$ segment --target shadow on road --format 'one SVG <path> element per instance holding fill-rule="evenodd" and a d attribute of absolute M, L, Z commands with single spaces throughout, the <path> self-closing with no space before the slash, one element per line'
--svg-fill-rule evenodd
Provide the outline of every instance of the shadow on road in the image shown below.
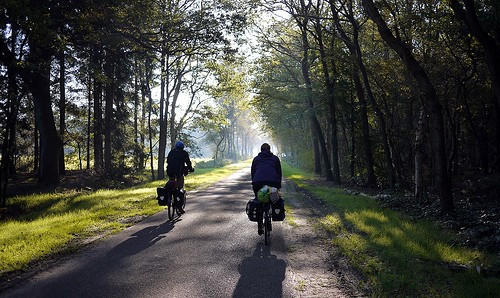
<path fill-rule="evenodd" d="M 126 256 L 134 255 L 153 245 L 161 239 L 166 237 L 166 234 L 174 228 L 175 222 L 179 221 L 180 219 L 176 221 L 168 221 L 164 223 L 157 226 L 150 226 L 138 231 L 130 236 L 130 238 L 116 246 L 107 254 L 109 258 L 122 258 Z"/>
<path fill-rule="evenodd" d="M 244 259 L 238 268 L 240 275 L 237 285 L 233 294 L 233 297 L 282 297 L 283 293 L 283 287 L 282 283 L 285 277 L 286 263 L 283 259 L 278 259 L 276 255 L 271 255 L 270 246 L 263 245 L 262 243 L 258 243 L 255 250 L 252 255 Z"/>

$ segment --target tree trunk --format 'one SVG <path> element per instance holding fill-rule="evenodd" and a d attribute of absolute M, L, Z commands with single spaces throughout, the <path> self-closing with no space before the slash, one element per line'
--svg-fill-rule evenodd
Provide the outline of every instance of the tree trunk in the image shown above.
<path fill-rule="evenodd" d="M 80 142 L 77 142 L 78 155 L 79 161 L 79 170 L 82 170 L 82 163 L 81 150 L 81 146 Z"/>
<path fill-rule="evenodd" d="M 315 133 L 314 129 L 311 128 L 312 134 L 313 149 L 314 155 L 314 173 L 318 175 L 320 175 L 322 174 L 321 169 L 321 156 L 320 152 L 318 139 Z"/>
<path fill-rule="evenodd" d="M 457 18 L 464 22 L 474 37 L 476 38 L 483 48 L 485 55 L 486 63 L 490 74 L 492 87 L 498 104 L 500 104 L 500 54 L 500 49 L 495 38 L 490 36 L 484 29 L 480 23 L 476 13 L 473 0 L 463 0 L 465 8 L 460 4 L 458 0 L 450 0 L 449 4 L 453 10 Z"/>
<path fill-rule="evenodd" d="M 352 86 L 353 82 L 351 80 L 350 93 L 350 116 L 349 121 L 350 119 L 351 135 L 350 133 L 351 141 L 350 161 L 349 165 L 350 173 L 350 177 L 353 178 L 355 177 L 355 165 L 356 149 L 355 118 L 355 106 L 354 95 L 352 91 Z"/>
<path fill-rule="evenodd" d="M 166 75 L 167 75 L 165 67 L 166 59 L 166 54 L 163 45 L 161 54 L 160 65 L 161 63 L 160 69 L 161 73 L 160 74 L 160 110 L 159 127 L 160 125 L 158 148 L 158 179 L 165 179 L 165 159 L 166 149 L 167 131 L 166 131 L 168 104 L 167 104 L 165 108 L 165 87 Z"/>
<path fill-rule="evenodd" d="M 453 210 L 453 199 L 451 189 L 451 178 L 449 175 L 447 167 L 447 158 L 445 145 L 444 126 L 442 107 L 440 103 L 435 89 L 425 71 L 412 54 L 403 41 L 393 35 L 374 4 L 372 0 L 363 0 L 362 2 L 366 12 L 376 25 L 381 36 L 384 40 L 400 57 L 407 68 L 412 74 L 422 90 L 424 97 L 424 109 L 430 114 L 431 138 L 432 151 L 434 156 L 434 177 L 439 188 L 440 204 L 443 211 L 448 212 Z"/>
<path fill-rule="evenodd" d="M 423 108 L 420 113 L 415 136 L 415 140 L 414 173 L 414 195 L 416 199 L 421 199 L 423 196 L 425 190 L 423 180 L 423 160 L 424 130 L 424 113 Z"/>
<path fill-rule="evenodd" d="M 371 149 L 371 145 L 369 131 L 369 127 L 367 111 L 367 106 L 364 91 L 359 76 L 359 72 L 357 64 L 353 60 L 353 69 L 352 74 L 355 87 L 360 107 L 359 118 L 360 116 L 362 135 L 363 151 L 365 155 L 365 161 L 367 173 L 367 183 L 366 183 L 368 187 L 376 187 L 377 183 L 375 174 L 374 169 L 374 163 L 373 154 Z"/>
<path fill-rule="evenodd" d="M 140 75 L 141 74 L 141 87 L 141 111 L 140 134 L 140 149 L 141 147 L 140 153 L 141 151 L 140 160 L 140 170 L 144 169 L 146 165 L 145 156 L 145 142 L 146 142 L 145 138 L 145 134 L 146 112 L 147 108 L 146 103 L 146 90 L 147 90 L 145 81 L 148 78 L 144 78 L 145 74 L 144 74 L 141 69 Z"/>
<path fill-rule="evenodd" d="M 142 155 L 140 151 L 139 138 L 139 126 L 138 122 L 139 116 L 139 83 L 138 74 L 139 76 L 137 58 L 134 58 L 134 89 L 133 93 L 134 107 L 134 111 L 133 115 L 134 119 L 134 168 L 139 170 L 140 166 L 140 162 L 139 157 Z"/>
<path fill-rule="evenodd" d="M 364 86 L 364 91 L 362 85 L 359 78 L 359 74 L 354 74 L 354 81 L 357 86 L 356 89 L 358 96 L 362 98 L 360 99 L 361 109 L 361 117 L 364 145 L 365 143 L 365 154 L 367 161 L 368 185 L 376 186 L 376 177 L 373 168 L 373 155 L 371 152 L 371 147 L 369 137 L 369 128 L 367 118 L 363 115 L 366 111 L 366 102 L 364 98 L 364 92 L 365 91 L 368 98 L 379 120 L 379 127 L 380 133 L 384 147 L 384 151 L 386 159 L 388 178 L 390 187 L 393 188 L 395 184 L 395 178 L 392 159 L 390 153 L 384 117 L 375 100 L 373 95 L 367 73 L 362 58 L 362 54 L 358 39 L 359 26 L 354 17 L 352 9 L 352 3 L 349 1 L 348 12 L 348 18 L 352 26 L 352 41 L 348 36 L 342 26 L 339 19 L 338 12 L 332 0 L 330 4 L 337 30 L 339 31 L 341 38 L 349 50 L 354 63 L 357 63 L 357 67 L 352 72 L 360 71 L 362 76 Z M 367 144 L 370 148 L 369 151 L 366 151 Z"/>
<path fill-rule="evenodd" d="M 66 128 L 66 124 L 65 120 L 66 116 L 66 107 L 65 84 L 65 56 L 64 49 L 62 49 L 59 54 L 59 86 L 60 90 L 59 107 L 60 116 L 59 121 L 59 132 L 62 142 L 60 157 L 59 164 L 59 169 L 61 175 L 66 173 L 64 157 L 65 132 Z"/>
<path fill-rule="evenodd" d="M 333 181 L 333 176 L 328 151 L 326 147 L 326 142 L 319 122 L 316 116 L 312 94 L 312 84 L 309 72 L 309 44 L 307 36 L 307 28 L 309 19 L 307 15 L 301 16 L 302 20 L 297 19 L 297 23 L 301 29 L 302 49 L 301 69 L 306 88 L 306 97 L 305 99 L 311 125 L 311 129 L 313 130 L 313 136 L 315 133 L 318 139 L 322 157 L 323 159 L 325 172 L 327 181 Z M 307 9 L 304 5 L 303 1 L 301 1 L 303 8 Z"/>
<path fill-rule="evenodd" d="M 94 46 L 93 52 L 93 58 L 92 56 L 94 70 L 93 77 L 94 85 L 93 83 L 94 115 L 94 121 L 93 125 L 94 137 L 94 168 L 97 172 L 101 172 L 103 169 L 103 143 L 102 134 L 103 130 L 102 125 L 102 92 L 103 86 L 100 77 L 102 69 L 102 61 L 101 50 Z"/>
<path fill-rule="evenodd" d="M 105 133 L 104 148 L 104 159 L 105 171 L 108 175 L 112 174 L 112 138 L 113 126 L 112 122 L 113 118 L 113 105 L 115 97 L 114 90 L 115 92 L 115 80 L 114 71 L 115 73 L 114 57 L 111 51 L 106 51 L 106 62 L 104 66 L 104 70 L 107 80 L 105 86 L 105 114 L 104 121 L 105 119 L 104 128 Z"/>
<path fill-rule="evenodd" d="M 317 39 L 318 43 L 325 83 L 328 93 L 328 102 L 330 115 L 331 137 L 332 162 L 333 168 L 333 182 L 338 185 L 342 184 L 341 183 L 340 170 L 339 164 L 338 141 L 337 123 L 336 112 L 336 108 L 334 90 L 334 84 L 330 78 L 330 74 L 325 52 L 322 35 L 321 23 L 317 20 L 315 27 L 317 35 Z M 332 68 L 335 69 L 335 66 Z"/>
<path fill-rule="evenodd" d="M 88 100 L 87 121 L 87 128 L 86 145 L 87 149 L 86 154 L 86 169 L 90 171 L 90 149 L 91 133 L 90 135 L 91 129 L 91 121 L 92 117 L 91 113 L 92 105 L 92 92 L 91 94 L 92 86 L 92 80 L 89 73 L 88 84 L 88 88 L 87 92 Z"/>
<path fill-rule="evenodd" d="M 476 13 L 474 1 L 470 0 L 464 0 L 464 6 L 457 0 L 451 0 L 449 4 L 454 12 L 456 17 L 464 23 L 472 34 L 477 40 L 484 50 L 486 63 L 490 75 L 490 79 L 495 98 L 494 103 L 495 107 L 500 107 L 500 55 L 498 54 L 500 51 L 496 38 L 490 36 L 480 23 Z M 493 170 L 500 174 L 500 117 L 499 113 L 496 113 L 495 138 L 495 143 L 496 159 L 493 163 Z M 493 3 L 498 3 L 494 1 Z"/>
<path fill-rule="evenodd" d="M 33 65 L 34 69 L 29 75 L 25 75 L 24 80 L 28 83 L 28 87 L 33 96 L 35 111 L 35 117 L 39 128 L 41 153 L 40 158 L 40 169 L 38 182 L 39 186 L 51 188 L 58 186 L 60 182 L 59 169 L 59 159 L 62 143 L 56 128 L 52 108 L 50 92 L 50 73 L 51 53 L 46 49 L 37 49 L 34 42 L 30 54 L 30 61 Z"/>
<path fill-rule="evenodd" d="M 475 124 L 475 120 L 469 107 L 466 88 L 464 83 L 461 88 L 463 91 L 463 102 L 465 119 L 466 119 L 470 127 L 471 134 L 475 140 L 475 145 L 476 149 L 479 154 L 480 167 L 484 175 L 487 175 L 489 171 L 489 154 L 487 126 L 483 119 L 478 125 Z M 484 119 L 490 117 L 478 116 Z"/>
<path fill-rule="evenodd" d="M 1 152 L 0 173 L 0 208 L 4 208 L 6 204 L 6 193 L 9 179 L 11 175 L 15 173 L 15 168 L 12 161 L 14 155 L 16 132 L 16 126 L 18 110 L 18 97 L 17 74 L 17 70 L 15 66 L 16 61 L 14 59 L 7 67 L 8 86 L 7 87 L 7 102 L 6 107 L 7 119 L 6 119 L 4 135 Z M 17 36 L 17 30 L 12 29 L 12 49 L 15 49 L 15 40 Z"/>
<path fill-rule="evenodd" d="M 171 146 L 173 147 L 178 137 L 179 132 L 178 132 L 176 126 L 175 128 L 176 107 L 177 101 L 180 93 L 180 89 L 182 84 L 182 73 L 178 72 L 175 82 L 175 86 L 174 93 L 172 97 L 172 101 L 170 113 L 170 120 L 169 118 L 170 124 L 170 138 Z"/>
<path fill-rule="evenodd" d="M 155 181 L 154 158 L 153 151 L 153 136 L 151 124 L 152 107 L 153 103 L 151 92 L 150 84 L 149 83 L 152 78 L 152 70 L 148 70 L 147 65 L 146 67 L 146 89 L 149 100 L 148 109 L 148 131 L 149 141 L 150 161 L 151 173 L 152 177 L 152 181 Z"/>
<path fill-rule="evenodd" d="M 373 95 L 368 78 L 368 77 L 361 55 L 361 50 L 359 46 L 357 38 L 357 34 L 355 34 L 355 43 L 357 51 L 357 59 L 362 76 L 365 89 L 367 93 L 367 97 L 370 103 L 373 108 L 378 119 L 379 128 L 380 136 L 382 141 L 386 163 L 386 169 L 390 188 L 394 188 L 396 183 L 392 158 L 387 133 L 385 118 L 376 101 Z"/>
<path fill-rule="evenodd" d="M 39 167 L 40 163 L 39 156 L 40 158 L 39 138 L 39 132 L 38 125 L 36 120 L 35 118 L 34 131 L 34 158 L 33 171 L 38 178 L 39 176 Z"/>
<path fill-rule="evenodd" d="M 495 137 L 496 157 L 496 158 L 493 162 L 493 168 L 496 172 L 500 172 L 500 125 L 497 123 L 500 123 L 500 104 L 496 101 L 494 101 L 495 115 L 497 125 L 495 125 L 495 131 L 494 129 Z"/>

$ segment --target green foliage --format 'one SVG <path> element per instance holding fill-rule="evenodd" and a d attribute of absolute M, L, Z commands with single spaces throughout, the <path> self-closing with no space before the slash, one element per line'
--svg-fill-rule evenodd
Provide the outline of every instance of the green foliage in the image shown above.
<path fill-rule="evenodd" d="M 379 186 L 385 187 L 391 183 L 393 165 L 398 187 L 411 188 L 413 184 L 415 153 L 415 134 L 421 110 L 430 111 L 422 105 L 425 97 L 399 56 L 382 40 L 375 25 L 367 16 L 362 6 L 364 1 L 330 2 L 312 2 L 306 9 L 300 1 L 283 3 L 278 1 L 275 8 L 284 12 L 279 17 L 266 19 L 265 25 L 259 25 L 261 58 L 256 61 L 253 74 L 253 85 L 257 94 L 254 103 L 261 119 L 291 163 L 310 170 L 316 156 L 311 153 L 313 139 L 307 117 L 311 110 L 304 102 L 305 83 L 301 71 L 303 55 L 301 29 L 296 23 L 308 19 L 307 38 L 310 45 L 308 51 L 314 99 L 314 111 L 318 118 L 331 155 L 335 145 L 338 150 L 341 175 L 363 181 L 367 175 L 367 146 L 373 155 L 375 172 Z M 488 71 L 489 58 L 484 55 L 482 47 L 451 9 L 449 1 L 402 2 L 390 1 L 376 4 L 383 18 L 388 24 L 394 35 L 401 39 L 429 77 L 437 92 L 444 116 L 447 153 L 453 160 L 449 161 L 451 173 L 461 178 L 481 169 L 486 174 L 497 164 L 491 153 L 500 150 L 494 141 L 500 117 L 494 106 L 498 104 L 492 97 L 492 76 Z M 493 39 L 495 26 L 490 25 L 495 18 L 493 1 L 474 2 L 473 8 L 487 35 Z M 427 136 L 423 141 L 421 166 L 424 185 L 434 185 L 431 139 Z M 360 94 L 367 99 L 368 135 L 362 131 Z M 328 79 L 332 83 L 336 122 L 336 128 L 332 128 L 333 118 L 329 93 L 324 83 Z M 353 42 L 346 44 L 339 35 L 340 27 Z M 360 90 L 355 88 L 354 73 L 361 76 Z M 352 57 L 350 47 L 359 43 L 359 51 Z M 425 117 L 425 131 L 435 129 Z M 326 58 L 322 59 L 320 51 L 320 35 Z M 336 133 L 338 145 L 332 143 L 332 133 Z M 325 75 L 324 64 L 329 71 L 329 79 Z M 335 13 L 341 16 L 336 22 Z"/>
<path fill-rule="evenodd" d="M 0 265 L 0 275 L 24 268 L 31 262 L 59 253 L 77 248 L 85 239 L 98 235 L 104 236 L 121 230 L 137 221 L 164 209 L 156 204 L 156 188 L 161 186 L 165 183 L 157 181 L 142 184 L 131 188 L 118 190 L 104 189 L 93 192 L 81 191 L 71 191 L 62 193 L 24 196 L 18 196 L 9 201 L 8 208 L 16 209 L 20 214 L 17 218 L 0 222 L 0 251 L 2 258 Z M 202 188 L 222 179 L 232 173 L 249 165 L 250 160 L 218 168 L 208 168 L 200 169 L 186 177 L 185 189 L 189 190 Z"/>
<path fill-rule="evenodd" d="M 196 163 L 196 167 L 197 169 L 214 168 L 218 168 L 223 167 L 232 163 L 231 160 L 223 159 L 219 159 L 221 160 L 212 160 L 200 161 Z"/>
<path fill-rule="evenodd" d="M 320 187 L 310 183 L 312 175 L 283 164 L 284 175 L 328 204 L 332 211 L 317 221 L 317 226 L 328 233 L 331 245 L 339 249 L 350 261 L 367 278 L 375 296 L 390 297 L 394 296 L 403 297 L 493 297 L 500 292 L 500 281 L 496 278 L 483 277 L 475 271 L 475 265 L 488 266 L 495 262 L 496 257 L 477 250 L 454 245 L 453 237 L 451 233 L 429 222 L 421 220 L 413 221 L 398 212 L 380 207 L 376 201 L 370 198 L 345 194 L 344 190 L 328 187 Z M 471 269 L 452 270 L 458 266 L 465 266 Z"/>
<path fill-rule="evenodd" d="M 225 60 L 219 63 L 215 62 L 207 64 L 213 73 L 217 83 L 208 88 L 209 93 L 213 100 L 213 104 L 204 106 L 196 120 L 196 126 L 201 130 L 206 132 L 205 140 L 209 145 L 213 153 L 213 158 L 217 161 L 225 158 L 236 159 L 249 156 L 256 136 L 255 130 L 252 126 L 255 122 L 255 118 L 249 102 L 250 95 L 246 78 L 247 73 L 242 60 L 233 59 L 229 61 Z M 241 150 L 235 149 L 235 137 L 239 137 L 245 145 L 241 144 Z"/>

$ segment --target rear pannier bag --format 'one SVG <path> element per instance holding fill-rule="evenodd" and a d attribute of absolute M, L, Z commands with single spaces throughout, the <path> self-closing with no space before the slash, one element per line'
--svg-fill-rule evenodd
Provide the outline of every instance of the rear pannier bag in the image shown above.
<path fill-rule="evenodd" d="M 163 206 L 167 206 L 168 204 L 168 193 L 166 189 L 162 187 L 158 187 L 157 190 L 157 195 L 158 205 Z"/>
<path fill-rule="evenodd" d="M 185 199 L 185 191 L 186 190 L 182 189 L 174 192 L 174 200 L 173 205 L 177 207 L 181 207 L 184 205 Z"/>
<path fill-rule="evenodd" d="M 283 221 L 285 218 L 285 213 L 284 202 L 283 198 L 280 197 L 276 202 L 272 204 L 272 220 L 275 221 Z"/>
<path fill-rule="evenodd" d="M 262 216 L 262 206 L 259 201 L 255 198 L 254 198 L 247 203 L 246 209 L 246 213 L 248 217 L 249 220 L 252 221 L 257 222 L 260 216 Z"/>

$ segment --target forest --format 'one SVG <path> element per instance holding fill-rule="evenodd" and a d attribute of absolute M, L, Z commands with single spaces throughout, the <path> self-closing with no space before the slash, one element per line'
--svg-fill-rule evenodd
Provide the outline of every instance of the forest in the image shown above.
<path fill-rule="evenodd" d="M 483 0 L 1 0 L 0 19 L 0 297 L 99 296 L 120 297 L 500 297 L 500 0 Z M 275 156 L 264 150 L 260 160 L 271 161 L 282 186 L 273 196 L 277 201 L 258 202 L 250 165 L 265 141 Z M 167 156 L 177 142 L 182 140 L 195 168 L 179 185 L 167 183 Z"/>
<path fill-rule="evenodd" d="M 248 7 L 237 8 L 237 2 L 229 1 L 3 1 L 1 35 L 1 130 L 2 156 L 0 181 L 2 197 L 1 206 L 5 206 L 7 186 L 20 180 L 18 174 L 29 173 L 35 175 L 39 189 L 56 188 L 67 169 L 89 171 L 93 175 L 114 179 L 131 172 L 139 173 L 147 168 L 153 180 L 165 178 L 165 153 L 181 138 L 194 156 L 202 150 L 196 140 L 204 137 L 206 147 L 210 147 L 215 162 L 249 155 L 255 134 L 250 129 L 251 114 L 246 106 L 245 76 L 236 72 L 238 36 L 244 29 Z"/>
<path fill-rule="evenodd" d="M 284 11 L 288 18 L 262 29 L 261 45 L 268 50 L 260 58 L 254 83 L 257 90 L 256 102 L 267 128 L 280 143 L 282 152 L 297 164 L 325 177 L 337 185 L 353 183 L 367 187 L 410 190 L 416 200 L 438 197 L 442 212 L 454 211 L 454 192 L 462 190 L 466 182 L 483 180 L 483 184 L 496 185 L 498 195 L 500 146 L 500 66 L 499 47 L 500 5 L 494 1 L 376 1 L 312 1 L 312 0 L 268 2 L 269 9 Z M 488 199 L 497 200 L 493 190 Z"/>
<path fill-rule="evenodd" d="M 228 1 L 224 0 L 22 1 L 2 0 L 0 56 L 0 77 L 1 207 L 6 205 L 9 185 L 14 185 L 28 173 L 35 175 L 39 189 L 56 187 L 67 170 L 80 170 L 111 179 L 132 172 L 148 171 L 152 180 L 165 179 L 165 155 L 176 140 L 182 139 L 193 155 L 207 147 L 214 162 L 251 156 L 264 134 L 268 134 L 283 160 L 322 176 L 336 185 L 356 185 L 370 188 L 410 191 L 414 199 L 437 198 L 443 212 L 454 211 L 454 196 L 473 181 L 489 181 L 497 189 L 489 194 L 493 200 L 500 181 L 500 3 L 492 0 L 403 1 L 331 0 Z"/>

